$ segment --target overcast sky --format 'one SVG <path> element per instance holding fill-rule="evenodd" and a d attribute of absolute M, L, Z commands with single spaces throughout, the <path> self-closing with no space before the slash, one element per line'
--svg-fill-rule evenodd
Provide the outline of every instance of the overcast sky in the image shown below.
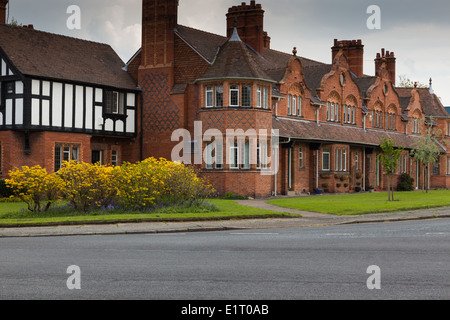
<path fill-rule="evenodd" d="M 263 0 L 259 0 L 265 11 L 264 28 L 271 38 L 271 48 L 291 54 L 293 46 L 297 47 L 298 55 L 326 63 L 331 63 L 331 47 L 335 38 L 342 40 L 361 39 L 365 46 L 364 65 L 364 74 L 374 75 L 374 58 L 381 48 L 395 52 L 397 59 L 397 74 L 428 85 L 430 76 L 433 80 L 433 88 L 445 106 L 450 106 L 450 0 Z M 10 0 L 9 21 L 13 18 L 23 24 L 32 24 L 39 30 L 110 44 L 125 62 L 140 48 L 141 36 L 141 20 L 142 0 Z M 179 15 L 179 24 L 222 35 L 226 32 L 226 20 L 225 15 L 229 7 L 240 4 L 243 0 L 180 0 Z M 71 5 L 78 5 L 81 10 L 81 30 L 70 30 L 67 26 L 68 15 L 67 8 Z M 373 15 L 366 12 L 369 5 L 377 5 L 381 11 L 380 29 L 368 29 L 367 20 Z"/>

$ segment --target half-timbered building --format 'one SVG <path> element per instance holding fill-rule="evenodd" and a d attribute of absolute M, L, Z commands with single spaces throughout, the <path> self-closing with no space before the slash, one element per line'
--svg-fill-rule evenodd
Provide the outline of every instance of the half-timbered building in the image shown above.
<path fill-rule="evenodd" d="M 51 171 L 57 171 L 64 160 L 74 160 L 118 164 L 124 159 L 131 156 L 134 148 L 129 146 L 135 142 L 137 131 L 137 112 L 140 94 L 136 83 L 123 68 L 124 64 L 110 46 L 34 30 L 32 26 L 18 27 L 0 24 L 0 135 L 1 169 L 3 177 L 13 166 L 32 165 L 40 165 Z"/>

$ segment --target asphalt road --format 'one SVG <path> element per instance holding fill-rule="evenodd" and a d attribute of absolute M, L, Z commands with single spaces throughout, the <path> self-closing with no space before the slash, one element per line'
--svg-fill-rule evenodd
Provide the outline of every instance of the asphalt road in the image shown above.
<path fill-rule="evenodd" d="M 141 299 L 223 300 L 359 299 L 450 299 L 450 219 L 431 220 L 306 228 L 186 233 L 22 238 L 0 238 L 0 299 Z M 379 289 L 368 289 L 368 282 L 379 285 Z M 367 272 L 370 266 L 378 266 L 378 271 Z M 79 268 L 68 270 L 73 264 Z"/>

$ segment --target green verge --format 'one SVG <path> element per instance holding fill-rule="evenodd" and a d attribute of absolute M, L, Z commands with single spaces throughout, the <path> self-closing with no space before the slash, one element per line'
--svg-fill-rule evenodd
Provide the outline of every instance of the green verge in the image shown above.
<path fill-rule="evenodd" d="M 387 192 L 359 193 L 339 195 L 331 195 L 304 197 L 290 198 L 271 200 L 266 202 L 271 204 L 286 208 L 290 208 L 299 210 L 339 215 L 356 215 L 421 209 L 450 206 L 450 190 L 431 190 L 427 193 L 421 191 L 403 192 L 394 192 L 394 197 L 395 201 L 387 201 Z"/>
<path fill-rule="evenodd" d="M 211 199 L 207 201 L 219 208 L 212 212 L 189 212 L 190 210 L 185 208 L 177 212 L 177 210 L 164 210 L 157 212 L 150 213 L 134 212 L 109 212 L 105 214 L 101 212 L 81 213 L 62 214 L 58 216 L 52 213 L 37 215 L 22 209 L 27 207 L 24 203 L 0 203 L 0 227 L 50 226 L 82 224 L 94 224 L 142 222 L 161 222 L 223 220 L 237 219 L 272 218 L 296 218 L 301 217 L 298 215 L 249 207 L 241 205 L 232 200 Z"/>

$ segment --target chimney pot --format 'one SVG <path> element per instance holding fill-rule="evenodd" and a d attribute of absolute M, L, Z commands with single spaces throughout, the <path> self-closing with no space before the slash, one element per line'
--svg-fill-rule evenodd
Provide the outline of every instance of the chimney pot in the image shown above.
<path fill-rule="evenodd" d="M 358 40 L 343 40 L 339 41 L 336 39 L 334 39 L 334 45 L 332 48 L 332 61 L 334 62 L 336 56 L 340 50 L 343 50 L 343 53 L 347 59 L 350 71 L 358 77 L 363 77 L 363 66 L 364 58 L 363 60 L 364 52 L 364 46 L 362 45 L 362 41 Z"/>
<path fill-rule="evenodd" d="M 264 31 L 264 11 L 259 3 L 257 5 L 255 0 L 251 0 L 249 6 L 243 1 L 240 6 L 234 6 L 228 9 L 227 18 L 227 37 L 231 37 L 234 31 L 234 22 L 235 18 L 237 21 L 236 29 L 241 40 L 246 43 L 259 53 L 262 54 L 264 48 L 270 47 L 270 39 Z"/>

